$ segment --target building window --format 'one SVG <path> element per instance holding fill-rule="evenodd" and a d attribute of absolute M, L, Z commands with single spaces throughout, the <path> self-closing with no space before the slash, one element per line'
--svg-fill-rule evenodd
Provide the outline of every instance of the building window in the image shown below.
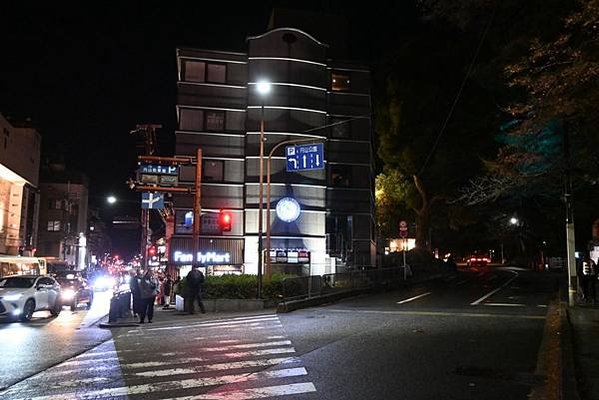
<path fill-rule="evenodd" d="M 204 62 L 190 61 L 184 61 L 184 78 L 186 81 L 197 82 L 205 82 L 205 73 L 206 65 Z"/>
<path fill-rule="evenodd" d="M 224 181 L 224 161 L 220 160 L 205 160 L 203 164 L 203 180 L 207 182 L 220 182 Z"/>
<path fill-rule="evenodd" d="M 331 165 L 331 174 L 330 178 L 332 186 L 343 187 L 349 187 L 351 183 L 351 167 L 344 165 Z"/>
<path fill-rule="evenodd" d="M 223 131 L 225 124 L 225 111 L 208 111 L 205 113 L 206 117 L 205 124 L 206 130 L 211 131 Z"/>
<path fill-rule="evenodd" d="M 56 232 L 60 231 L 61 224 L 60 221 L 48 221 L 47 227 L 47 231 Z"/>
<path fill-rule="evenodd" d="M 207 64 L 207 74 L 206 81 L 216 83 L 226 83 L 226 65 L 222 64 Z"/>
<path fill-rule="evenodd" d="M 331 121 L 332 126 L 331 127 L 331 138 L 350 138 L 350 124 L 347 119 L 337 118 L 332 118 Z"/>
<path fill-rule="evenodd" d="M 207 63 L 199 61 L 184 61 L 184 80 L 192 82 L 226 83 L 226 70 L 227 72 L 226 64 L 221 64 Z"/>
<path fill-rule="evenodd" d="M 350 76 L 347 74 L 343 74 L 335 72 L 332 72 L 331 77 L 331 89 L 334 91 L 349 91 L 351 87 L 350 84 Z"/>
<path fill-rule="evenodd" d="M 180 109 L 179 122 L 179 127 L 181 130 L 198 131 L 203 131 L 204 114 L 203 110 L 195 109 L 188 109 L 184 108 Z"/>

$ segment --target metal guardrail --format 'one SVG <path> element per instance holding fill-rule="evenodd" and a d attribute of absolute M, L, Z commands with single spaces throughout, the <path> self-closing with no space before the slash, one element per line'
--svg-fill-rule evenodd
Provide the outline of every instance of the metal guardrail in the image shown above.
<path fill-rule="evenodd" d="M 350 290 L 363 289 L 381 287 L 389 287 L 404 281 L 412 274 L 409 267 L 405 268 L 402 266 L 398 267 L 357 270 L 346 272 L 330 274 L 294 277 L 284 279 L 282 283 L 283 287 L 283 297 L 285 301 L 304 299 L 327 294 Z"/>
<path fill-rule="evenodd" d="M 113 295 L 110 301 L 110 305 L 108 317 L 108 322 L 111 323 L 117 322 L 118 318 L 123 318 L 131 316 L 131 291 L 128 289 L 118 289 L 113 292 Z"/>

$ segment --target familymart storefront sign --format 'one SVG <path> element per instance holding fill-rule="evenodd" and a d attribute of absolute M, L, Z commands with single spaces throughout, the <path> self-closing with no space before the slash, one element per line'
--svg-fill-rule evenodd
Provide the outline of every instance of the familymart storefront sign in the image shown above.
<path fill-rule="evenodd" d="M 191 237 L 172 237 L 170 245 L 170 254 L 169 262 L 174 265 L 189 265 L 196 263 L 203 265 L 243 265 L 243 247 L 244 243 L 243 239 L 215 238 L 210 239 L 206 238 L 201 238 L 197 247 L 197 252 L 194 254 Z"/>

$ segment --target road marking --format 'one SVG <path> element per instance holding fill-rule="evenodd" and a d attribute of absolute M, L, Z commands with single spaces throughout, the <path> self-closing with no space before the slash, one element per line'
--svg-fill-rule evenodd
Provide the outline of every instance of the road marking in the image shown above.
<path fill-rule="evenodd" d="M 397 304 L 403 304 L 426 296 L 431 294 L 431 292 L 427 292 L 401 301 L 398 301 Z"/>
<path fill-rule="evenodd" d="M 255 388 L 240 390 L 225 391 L 199 395 L 195 396 L 189 396 L 167 399 L 164 400 L 248 400 L 280 396 L 285 396 L 316 392 L 316 389 L 313 383 L 297 383 L 293 384 Z"/>
<path fill-rule="evenodd" d="M 443 312 L 425 311 L 394 311 L 372 310 L 361 310 L 353 309 L 349 310 L 341 309 L 327 309 L 328 312 L 350 313 L 354 314 L 358 313 L 375 314 L 389 314 L 414 316 L 457 317 L 490 318 L 523 319 L 546 320 L 546 316 L 526 315 L 510 315 L 500 314 L 478 313 Z"/>
<path fill-rule="evenodd" d="M 480 303 L 490 297 L 504 288 L 508 285 L 520 275 L 518 273 L 514 271 L 509 271 L 511 272 L 515 274 L 515 275 L 501 286 L 473 302 L 469 305 L 474 306 L 479 305 Z"/>
<path fill-rule="evenodd" d="M 540 304 L 538 305 L 537 306 L 537 307 L 542 308 L 546 308 L 549 306 L 545 304 Z"/>
<path fill-rule="evenodd" d="M 211 352 L 226 351 L 234 349 L 240 349 L 253 348 L 277 346 L 291 345 L 291 340 L 285 340 L 283 341 L 277 341 L 257 343 L 238 344 L 222 347 L 215 347 L 205 348 L 201 351 Z"/>
<path fill-rule="evenodd" d="M 268 371 L 264 371 L 248 374 L 239 374 L 216 377 L 206 377 L 172 381 L 108 388 L 86 392 L 66 393 L 28 398 L 31 400 L 72 400 L 95 398 L 108 398 L 135 395 L 173 390 L 184 390 L 203 387 L 253 381 L 265 379 L 274 379 L 308 375 L 306 369 L 302 367 Z"/>
<path fill-rule="evenodd" d="M 154 328 L 146 329 L 146 331 L 154 331 L 171 330 L 184 329 L 196 327 L 215 327 L 232 325 L 241 325 L 246 326 L 252 323 L 271 321 L 278 321 L 278 317 L 275 315 L 270 316 L 254 317 L 241 320 L 229 320 L 221 321 L 223 320 L 210 321 L 194 324 L 177 325 L 173 326 Z"/>
<path fill-rule="evenodd" d="M 238 369 L 261 366 L 269 366 L 295 362 L 300 361 L 299 358 L 293 357 L 287 357 L 283 358 L 278 358 L 255 360 L 235 362 L 220 363 L 200 366 L 189 368 L 176 368 L 139 372 L 133 374 L 136 376 L 155 377 L 159 377 L 173 375 L 190 374 L 211 371 L 234 369 Z"/>
<path fill-rule="evenodd" d="M 525 304 L 513 303 L 483 303 L 484 306 L 495 306 L 512 307 L 525 307 Z"/>

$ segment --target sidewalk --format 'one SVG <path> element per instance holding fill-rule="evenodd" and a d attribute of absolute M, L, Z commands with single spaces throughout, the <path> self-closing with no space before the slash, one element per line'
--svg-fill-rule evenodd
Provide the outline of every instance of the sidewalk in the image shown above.
<path fill-rule="evenodd" d="M 589 305 L 576 305 L 578 306 L 568 308 L 568 317 L 572 331 L 573 350 L 577 387 L 581 400 L 595 400 L 599 399 L 599 306 L 593 307 Z"/>

